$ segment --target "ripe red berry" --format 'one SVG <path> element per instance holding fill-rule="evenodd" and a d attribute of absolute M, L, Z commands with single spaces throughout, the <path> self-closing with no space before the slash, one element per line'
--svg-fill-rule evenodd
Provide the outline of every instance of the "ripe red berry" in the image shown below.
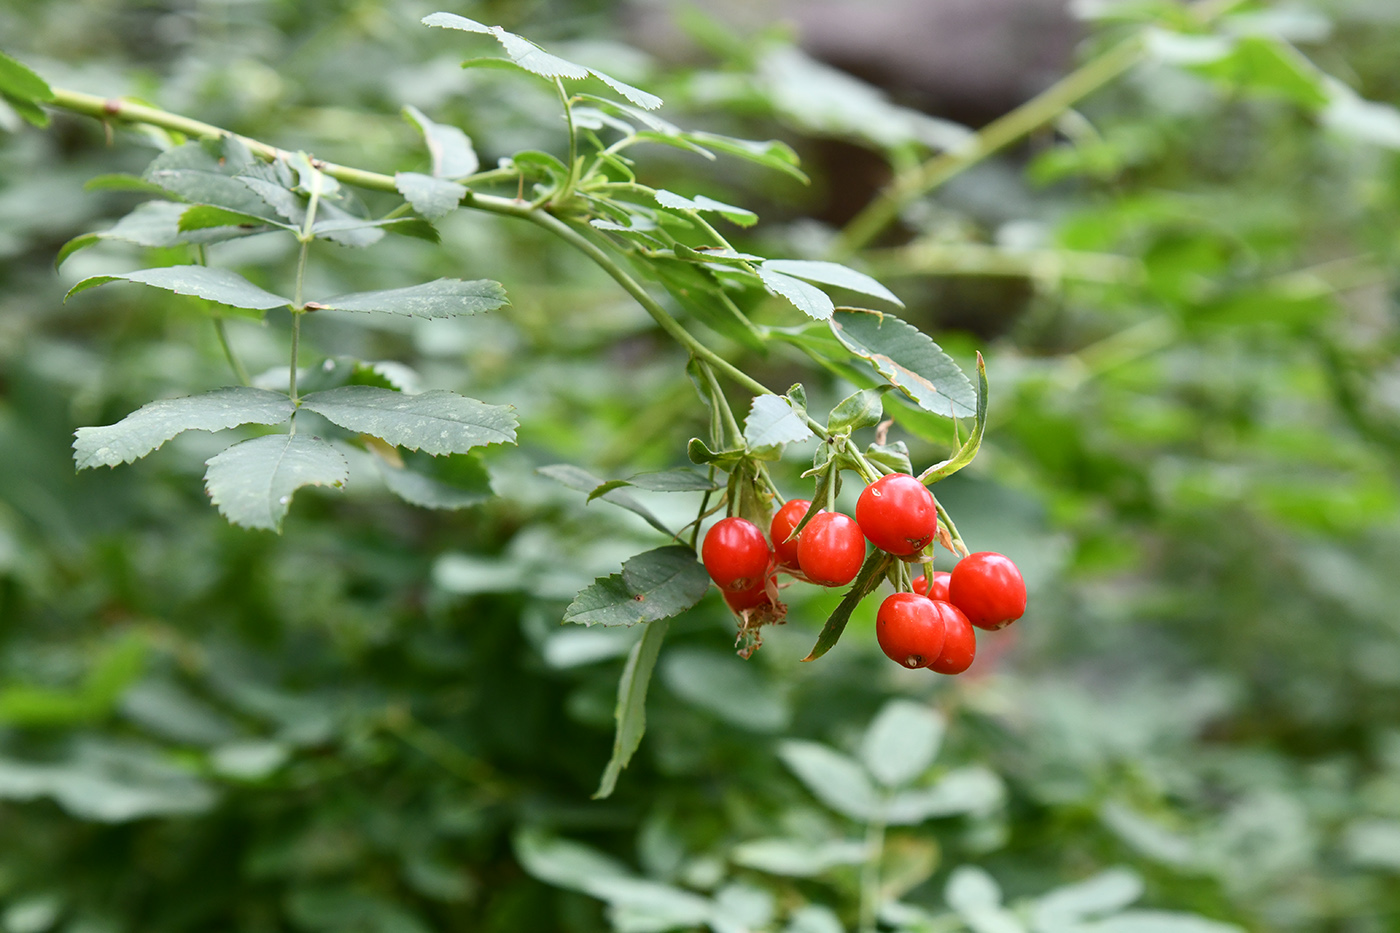
<path fill-rule="evenodd" d="M 953 675 L 966 671 L 972 663 L 976 653 L 976 641 L 975 630 L 963 612 L 951 603 L 935 598 L 933 602 L 943 621 L 945 636 L 944 644 L 937 658 L 929 664 L 929 668 L 939 673 Z"/>
<path fill-rule="evenodd" d="M 812 582 L 825 586 L 842 586 L 852 581 L 858 573 L 865 557 L 865 543 L 858 523 L 845 514 L 837 512 L 821 512 L 813 517 L 800 536 L 798 554 L 801 571 Z"/>
<path fill-rule="evenodd" d="M 717 522 L 706 535 L 702 548 L 702 559 L 708 573 L 721 590 L 736 592 L 747 590 L 763 580 L 771 561 L 769 545 L 759 528 L 748 520 L 738 517 L 729 517 Z"/>
<path fill-rule="evenodd" d="M 990 630 L 999 629 L 1021 617 L 1025 611 L 1027 595 L 1023 579 L 1017 567 L 1009 558 L 994 552 L 978 552 L 965 557 L 954 567 L 949 583 L 949 600 L 962 611 L 973 625 Z"/>
<path fill-rule="evenodd" d="M 947 572 L 936 571 L 932 573 L 933 579 L 933 586 L 929 589 L 925 576 L 921 575 L 912 581 L 913 591 L 919 594 L 927 596 L 931 599 L 948 601 L 948 584 L 951 574 Z"/>
<path fill-rule="evenodd" d="M 770 528 L 770 536 L 779 568 L 794 570 L 799 569 L 798 546 L 800 538 L 788 538 L 811 506 L 810 500 L 794 499 L 787 502 L 775 513 Z"/>
<path fill-rule="evenodd" d="M 877 612 L 876 635 L 881 648 L 888 657 L 908 668 L 928 667 L 939 655 L 945 642 L 944 619 L 931 600 L 915 593 L 899 592 L 886 598 Z"/>
<path fill-rule="evenodd" d="M 924 484 L 909 474 L 892 474 L 880 478 L 863 490 L 856 505 L 856 518 L 863 533 L 876 547 L 894 555 L 904 557 L 918 553 L 931 542 L 937 533 L 937 512 L 933 497 Z"/>

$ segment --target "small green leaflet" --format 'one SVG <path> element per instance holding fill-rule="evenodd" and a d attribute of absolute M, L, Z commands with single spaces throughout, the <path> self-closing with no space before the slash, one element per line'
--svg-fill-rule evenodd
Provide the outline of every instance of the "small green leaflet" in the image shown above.
<path fill-rule="evenodd" d="M 957 472 L 972 461 L 979 450 L 985 432 L 988 395 L 988 384 L 985 363 L 980 352 L 977 352 L 978 386 L 977 404 L 974 427 L 968 439 L 954 455 L 946 461 L 933 465 L 920 474 L 919 479 L 927 484 L 937 482 Z"/>
<path fill-rule="evenodd" d="M 307 304 L 308 309 L 378 312 L 417 316 L 431 319 L 478 313 L 493 310 L 509 303 L 503 286 L 496 281 L 442 278 L 430 282 L 404 288 L 348 294 Z"/>
<path fill-rule="evenodd" d="M 649 685 L 661 645 L 666 635 L 669 624 L 667 620 L 657 620 L 647 626 L 640 641 L 631 648 L 619 684 L 614 714 L 616 729 L 612 754 L 592 799 L 608 798 L 612 793 L 622 770 L 626 767 L 639 745 L 645 731 L 646 722 L 645 703 Z"/>
<path fill-rule="evenodd" d="M 814 647 L 804 661 L 814 661 L 826 653 L 839 639 L 853 611 L 861 601 L 878 587 L 893 557 L 876 549 L 866 559 L 852 586 L 832 613 L 825 624 Z M 814 500 L 814 509 L 818 503 Z"/>
<path fill-rule="evenodd" d="M 47 114 L 36 102 L 52 100 L 53 92 L 43 79 L 27 67 L 0 51 L 0 97 L 7 103 L 25 120 L 36 127 L 46 127 L 50 121 Z"/>
<path fill-rule="evenodd" d="M 178 230 L 182 233 L 198 230 L 211 229 L 223 227 L 237 227 L 246 228 L 250 230 L 271 225 L 286 230 L 294 230 L 292 226 L 268 220 L 262 217 L 238 212 L 210 205 L 195 205 L 184 210 L 178 221 Z"/>
<path fill-rule="evenodd" d="M 828 417 L 827 427 L 830 433 L 848 433 L 878 424 L 883 419 L 883 407 L 882 398 L 885 392 L 890 390 L 891 386 L 881 386 L 873 389 L 864 389 L 845 398 L 832 410 Z"/>
<path fill-rule="evenodd" d="M 461 458 L 466 462 L 453 472 L 462 475 L 452 476 L 453 482 L 449 483 L 407 467 L 394 466 L 378 456 L 373 456 L 374 463 L 389 490 L 406 502 L 424 508 L 444 510 L 454 510 L 476 505 L 493 497 L 489 474 L 476 458 Z"/>
<path fill-rule="evenodd" d="M 641 473 L 624 480 L 615 480 L 602 483 L 590 492 L 587 502 L 602 497 L 612 490 L 627 486 L 633 486 L 651 491 L 670 492 L 712 491 L 719 488 L 717 484 L 693 470 L 682 468 L 668 471 Z"/>
<path fill-rule="evenodd" d="M 442 179 L 454 179 L 473 174 L 479 167 L 479 160 L 470 139 L 464 131 L 453 125 L 435 123 L 415 107 L 407 105 L 403 110 L 405 116 L 419 128 L 423 135 L 431 159 L 431 176 Z"/>
<path fill-rule="evenodd" d="M 400 172 L 395 175 L 395 185 L 397 189 L 418 213 L 431 220 L 437 220 L 456 209 L 467 193 L 466 187 L 455 182 L 418 173 Z"/>
<path fill-rule="evenodd" d="M 750 448 L 761 448 L 801 441 L 812 436 L 812 432 L 785 397 L 774 395 L 759 395 L 754 398 L 751 409 L 744 426 L 744 436 Z"/>
<path fill-rule="evenodd" d="M 487 404 L 446 390 L 435 390 L 413 395 L 373 386 L 351 385 L 311 394 L 302 398 L 301 406 L 322 415 L 342 428 L 380 438 L 391 444 L 436 455 L 466 452 L 475 447 L 498 443 L 514 443 L 517 423 L 511 407 Z"/>
<path fill-rule="evenodd" d="M 122 280 L 149 285 L 183 295 L 195 296 L 235 307 L 256 310 L 266 310 L 292 305 L 291 299 L 268 292 L 254 285 L 241 276 L 226 269 L 194 265 L 184 265 L 142 270 L 127 274 L 114 274 L 91 276 L 77 283 L 65 296 L 65 300 L 80 292 L 109 282 Z"/>
<path fill-rule="evenodd" d="M 515 64 L 532 73 L 549 79 L 566 78 L 577 81 L 592 76 L 603 82 L 638 106 L 650 110 L 658 109 L 663 103 L 660 98 L 616 79 L 600 71 L 582 66 L 550 54 L 529 40 L 496 26 L 488 26 L 455 14 L 438 12 L 423 18 L 421 22 L 430 27 L 450 28 L 494 36 Z"/>
<path fill-rule="evenodd" d="M 744 208 L 731 205 L 698 194 L 693 200 L 664 189 L 654 191 L 655 199 L 660 206 L 676 210 L 719 213 L 727 219 L 740 226 L 750 226 L 757 222 L 758 217 L 755 213 Z"/>
<path fill-rule="evenodd" d="M 181 227 L 182 217 L 193 209 L 187 204 L 154 200 L 141 203 L 108 230 L 80 235 L 71 240 L 61 248 L 55 260 L 55 267 L 60 267 L 67 258 L 77 251 L 93 245 L 101 240 L 112 239 L 147 247 L 168 247 L 189 243 L 207 243 L 244 236 L 258 231 L 252 229 L 224 227 L 183 231 Z"/>
<path fill-rule="evenodd" d="M 789 276 L 847 289 L 869 296 L 883 299 L 903 308 L 903 302 L 883 285 L 870 276 L 834 262 L 802 260 L 779 260 L 765 260 L 764 268 Z"/>
<path fill-rule="evenodd" d="M 704 596 L 710 585 L 709 577 L 690 548 L 678 545 L 670 545 L 636 555 L 624 563 L 621 573 L 599 579 L 579 593 L 565 612 L 563 622 L 588 625 L 624 626 L 670 618 L 693 606 Z"/>
<path fill-rule="evenodd" d="M 835 309 L 834 302 L 821 290 L 800 279 L 789 276 L 772 269 L 766 263 L 758 268 L 759 277 L 771 291 L 785 298 L 801 311 L 818 321 L 830 319 Z"/>
<path fill-rule="evenodd" d="M 318 438 L 304 435 L 267 435 L 235 444 L 206 462 L 205 486 L 212 501 L 231 523 L 246 527 L 279 531 L 295 490 L 308 485 L 342 487 L 349 477 L 345 458 L 328 443 Z"/>
<path fill-rule="evenodd" d="M 837 339 L 853 354 L 869 361 L 879 373 L 928 412 L 947 417 L 968 417 L 976 414 L 977 394 L 961 369 L 932 339 L 908 323 L 892 315 L 856 309 L 842 309 L 831 319 L 830 327 Z"/>
<path fill-rule="evenodd" d="M 603 480 L 574 465 L 568 464 L 556 464 L 539 467 L 536 472 L 580 492 L 591 493 L 606 483 Z M 599 498 L 630 511 L 644 519 L 648 524 L 662 533 L 669 536 L 673 533 L 661 522 L 659 518 L 632 496 L 620 489 L 611 489 L 600 494 Z"/>
<path fill-rule="evenodd" d="M 736 138 L 698 131 L 683 133 L 683 139 L 783 172 L 805 184 L 809 184 L 809 179 L 799 168 L 800 161 L 795 151 L 787 144 L 778 140 L 757 141 Z"/>
<path fill-rule="evenodd" d="M 223 388 L 197 396 L 160 400 L 147 404 L 113 425 L 78 428 L 73 446 L 76 469 L 80 470 L 102 466 L 112 467 L 141 458 L 177 435 L 188 430 L 217 431 L 249 423 L 272 425 L 288 421 L 294 409 L 287 395 L 262 389 L 240 386 Z"/>

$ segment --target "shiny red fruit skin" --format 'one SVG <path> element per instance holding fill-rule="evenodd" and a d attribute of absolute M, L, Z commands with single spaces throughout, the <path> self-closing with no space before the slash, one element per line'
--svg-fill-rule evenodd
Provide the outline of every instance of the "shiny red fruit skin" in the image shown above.
<path fill-rule="evenodd" d="M 936 571 L 932 573 L 933 583 L 931 591 L 928 590 L 925 576 L 921 575 L 912 581 L 913 591 L 919 594 L 928 596 L 930 599 L 948 601 L 948 584 L 951 574 L 943 571 Z"/>
<path fill-rule="evenodd" d="M 794 499 L 787 502 L 776 512 L 770 526 L 770 536 L 779 568 L 794 570 L 799 568 L 798 548 L 800 537 L 788 540 L 791 533 L 811 506 L 810 500 Z"/>
<path fill-rule="evenodd" d="M 876 635 L 882 651 L 891 659 L 908 668 L 928 667 L 941 653 L 945 640 L 945 619 L 930 599 L 914 593 L 898 592 L 886 598 L 877 612 Z"/>
<path fill-rule="evenodd" d="M 724 591 L 739 592 L 749 589 L 763 580 L 771 560 L 770 548 L 760 529 L 750 521 L 739 517 L 729 517 L 717 522 L 706 535 L 702 548 L 702 560 L 712 580 Z"/>
<path fill-rule="evenodd" d="M 748 589 L 736 592 L 732 591 L 723 591 L 724 600 L 731 610 L 737 613 L 747 609 L 752 609 L 772 602 L 764 584 L 762 581 Z M 769 578 L 776 583 L 776 577 Z"/>
<path fill-rule="evenodd" d="M 944 626 L 945 640 L 938 657 L 927 666 L 935 672 L 950 675 L 960 674 L 970 667 L 974 659 L 976 651 L 975 629 L 964 613 L 951 603 L 940 599 L 933 599 L 934 606 L 941 616 Z"/>
<path fill-rule="evenodd" d="M 821 512 L 813 517 L 801 534 L 798 549 L 799 565 L 803 575 L 813 582 L 825 586 L 842 586 L 852 581 L 858 573 L 865 557 L 865 540 L 856 521 L 840 512 Z"/>
<path fill-rule="evenodd" d="M 880 478 L 863 490 L 856 505 L 856 518 L 863 533 L 876 547 L 896 556 L 906 557 L 923 550 L 937 534 L 937 513 L 933 497 L 923 483 L 908 474 L 892 474 Z"/>
<path fill-rule="evenodd" d="M 965 557 L 954 567 L 949 584 L 949 600 L 962 611 L 973 625 L 989 630 L 999 629 L 1018 619 L 1025 613 L 1027 596 L 1024 581 L 1016 565 L 1008 558 L 996 552 L 978 552 Z"/>

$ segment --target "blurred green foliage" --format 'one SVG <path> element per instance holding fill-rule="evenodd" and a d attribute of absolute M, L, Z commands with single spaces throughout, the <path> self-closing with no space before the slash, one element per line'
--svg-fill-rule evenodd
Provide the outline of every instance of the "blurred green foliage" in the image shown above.
<path fill-rule="evenodd" d="M 791 591 L 791 620 L 747 663 L 732 655 L 733 621 L 714 594 L 671 623 L 649 699 L 647 737 L 609 801 L 589 801 L 611 749 L 615 686 L 638 631 L 558 626 L 573 593 L 659 540 L 642 521 L 534 474 L 537 466 L 568 461 L 609 477 L 678 466 L 706 421 L 677 351 L 610 280 L 530 226 L 461 210 L 442 223 L 443 248 L 397 237 L 366 253 L 326 248 L 309 273 L 319 293 L 393 287 L 442 275 L 503 281 L 510 310 L 446 322 L 308 319 L 304 340 L 318 352 L 410 363 L 427 383 L 519 409 L 521 445 L 484 456 L 498 497 L 462 512 L 423 512 L 368 486 L 299 496 L 281 537 L 226 526 L 198 488 L 211 439 L 187 434 L 135 466 L 73 474 L 73 429 L 115 421 L 144 402 L 231 381 L 209 321 L 173 295 L 120 287 L 61 304 L 79 277 L 178 258 L 106 242 L 51 270 L 60 245 L 131 210 L 134 194 L 82 188 L 92 176 L 140 169 L 153 153 L 138 133 L 61 115 L 43 132 L 7 118 L 0 142 L 0 864 L 0 926 L 10 933 L 209 929 L 298 931 L 779 929 L 800 933 L 856 928 L 874 838 L 887 928 L 1188 933 L 1215 929 L 1381 931 L 1400 927 L 1400 519 L 1400 320 L 1394 303 L 1400 118 L 1369 101 L 1400 103 L 1393 64 L 1400 19 L 1387 3 L 1245 6 L 1215 34 L 1192 36 L 1176 3 L 1104 5 L 1086 53 L 1157 17 L 1147 60 L 1012 155 L 984 163 L 903 210 L 905 230 L 853 259 L 886 282 L 966 370 L 981 348 L 993 381 L 991 423 L 977 464 L 936 489 L 973 548 L 1012 554 L 1030 584 L 1032 609 L 957 680 L 898 670 L 878 653 L 866 604 L 833 653 L 798 664 L 840 594 Z M 426 167 L 403 104 L 467 129 L 486 165 L 521 148 L 559 151 L 558 108 L 548 88 L 502 71 L 460 69 L 460 38 L 417 25 L 433 6 L 252 0 L 157 4 L 12 0 L 0 12 L 5 49 L 63 87 L 139 98 L 282 146 L 381 171 Z M 801 57 L 776 34 L 741 42 L 692 15 L 707 56 L 683 67 L 618 50 L 621 25 L 609 3 L 499 2 L 470 11 L 663 95 L 668 119 L 748 137 L 782 136 L 804 154 L 837 137 L 906 168 L 963 132 L 916 116 Z M 814 221 L 842 177 L 790 178 L 658 147 L 639 158 L 650 184 L 752 207 L 764 220 L 743 239 L 755 252 L 819 258 L 835 232 Z M 767 386 L 804 382 L 817 412 L 852 389 L 780 345 L 763 354 L 712 339 Z M 266 326 L 230 321 L 232 340 L 255 374 L 281 363 L 287 323 L 275 315 Z M 226 246 L 222 260 L 258 280 L 285 280 L 289 257 L 251 240 Z M 691 518 L 699 495 L 636 493 L 672 528 Z M 950 436 L 898 426 L 918 466 L 946 456 Z M 872 819 L 869 801 L 902 795 L 909 819 Z M 793 446 L 778 476 L 796 496 L 806 447 Z M 793 323 L 777 303 L 749 309 L 764 323 Z M 1311 70 L 1310 60 L 1357 92 L 1350 98 Z"/>

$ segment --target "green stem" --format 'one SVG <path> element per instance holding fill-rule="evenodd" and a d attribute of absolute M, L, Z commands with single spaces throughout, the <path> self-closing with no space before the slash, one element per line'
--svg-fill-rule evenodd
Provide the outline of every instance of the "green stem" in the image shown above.
<path fill-rule="evenodd" d="M 571 101 L 559 78 L 555 78 L 554 83 L 562 104 L 568 127 L 569 165 L 568 175 L 564 187 L 557 195 L 557 203 L 563 203 L 570 197 L 577 180 L 578 164 L 576 131 L 572 115 Z"/>
<path fill-rule="evenodd" d="M 213 321 L 216 334 L 225 356 L 235 375 L 243 386 L 250 385 L 251 380 L 245 368 L 234 352 L 228 337 L 224 318 L 218 314 L 214 314 Z"/>
<path fill-rule="evenodd" d="M 873 819 L 867 826 L 866 841 L 867 852 L 866 859 L 861 871 L 859 933 L 875 933 L 880 897 L 880 864 L 883 853 L 885 826 L 883 818 Z"/>
<path fill-rule="evenodd" d="M 964 557 L 968 555 L 969 550 L 951 517 L 942 504 L 935 499 L 936 508 L 939 519 L 947 530 L 957 553 Z"/>
<path fill-rule="evenodd" d="M 963 172 L 1046 124 L 1082 99 L 1122 75 L 1142 59 L 1144 42 L 1136 34 L 1088 62 L 1035 97 L 984 127 L 965 146 L 941 154 L 910 170 L 901 173 L 847 225 L 835 244 L 832 252 L 835 259 L 847 258 L 868 244 L 893 221 L 904 207 Z"/>
<path fill-rule="evenodd" d="M 743 434 L 711 367 L 701 360 L 698 367 L 704 375 L 714 407 L 721 420 L 723 446 L 727 449 L 738 449 L 745 443 Z"/>

